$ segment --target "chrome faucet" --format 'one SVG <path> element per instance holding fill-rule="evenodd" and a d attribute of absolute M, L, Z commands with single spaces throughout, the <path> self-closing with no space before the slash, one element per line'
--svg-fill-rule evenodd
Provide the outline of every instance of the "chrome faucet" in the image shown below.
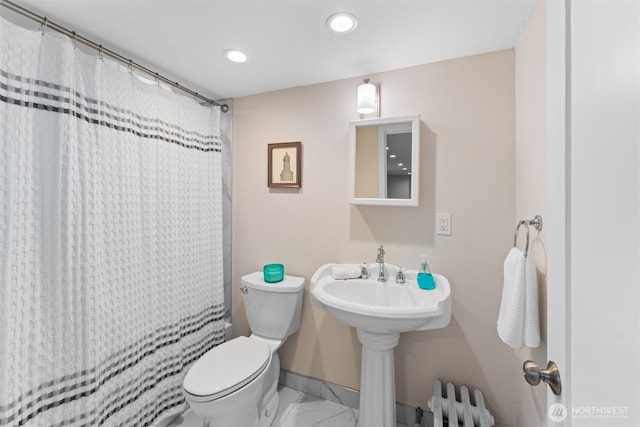
<path fill-rule="evenodd" d="M 382 245 L 381 244 L 377 251 L 376 263 L 377 262 L 379 267 L 379 271 L 377 280 L 381 282 L 385 282 L 386 280 L 384 262 L 384 256 L 385 252 Z"/>
<path fill-rule="evenodd" d="M 361 266 L 361 278 L 365 279 L 369 279 L 368 266 L 366 262 L 364 262 Z"/>

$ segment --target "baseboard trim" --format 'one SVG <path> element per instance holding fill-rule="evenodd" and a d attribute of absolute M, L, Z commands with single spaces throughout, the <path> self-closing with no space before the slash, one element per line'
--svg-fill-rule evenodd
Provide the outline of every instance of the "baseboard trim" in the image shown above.
<path fill-rule="evenodd" d="M 323 399 L 338 403 L 355 409 L 359 409 L 359 399 L 360 395 L 359 391 L 346 387 L 311 377 L 306 376 L 282 369 L 280 369 L 279 384 Z M 423 409 L 423 420 L 417 420 L 416 414 L 418 407 L 398 402 L 396 404 L 396 418 L 397 422 L 408 426 L 414 426 L 417 424 L 424 427 L 432 426 L 432 414 Z"/>

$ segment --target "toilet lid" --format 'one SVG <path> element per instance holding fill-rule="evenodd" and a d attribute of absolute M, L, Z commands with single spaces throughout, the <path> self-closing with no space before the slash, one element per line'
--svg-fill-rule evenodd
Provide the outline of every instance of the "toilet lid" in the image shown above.
<path fill-rule="evenodd" d="M 196 361 L 188 371 L 183 382 L 183 388 L 189 394 L 197 396 L 206 396 L 212 400 L 231 393 L 242 387 L 260 374 L 267 366 L 271 358 L 271 350 L 268 344 L 242 336 L 241 336 L 224 343 L 208 351 Z"/>

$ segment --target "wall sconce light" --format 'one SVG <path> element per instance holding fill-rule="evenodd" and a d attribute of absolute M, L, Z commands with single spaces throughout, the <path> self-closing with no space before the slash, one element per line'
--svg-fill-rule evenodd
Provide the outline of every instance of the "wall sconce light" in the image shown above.
<path fill-rule="evenodd" d="M 363 115 L 368 115 L 375 114 L 376 117 L 379 117 L 379 85 L 372 84 L 369 79 L 364 79 L 364 83 L 358 86 L 357 95 L 357 108 L 359 113 Z"/>

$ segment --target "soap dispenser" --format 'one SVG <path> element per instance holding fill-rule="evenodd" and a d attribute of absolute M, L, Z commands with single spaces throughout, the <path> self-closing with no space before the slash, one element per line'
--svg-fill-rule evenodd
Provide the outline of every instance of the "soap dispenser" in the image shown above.
<path fill-rule="evenodd" d="M 428 265 L 426 255 L 419 255 L 420 266 L 418 270 L 417 280 L 418 286 L 422 289 L 429 290 L 433 290 L 435 287 L 435 281 Z"/>

